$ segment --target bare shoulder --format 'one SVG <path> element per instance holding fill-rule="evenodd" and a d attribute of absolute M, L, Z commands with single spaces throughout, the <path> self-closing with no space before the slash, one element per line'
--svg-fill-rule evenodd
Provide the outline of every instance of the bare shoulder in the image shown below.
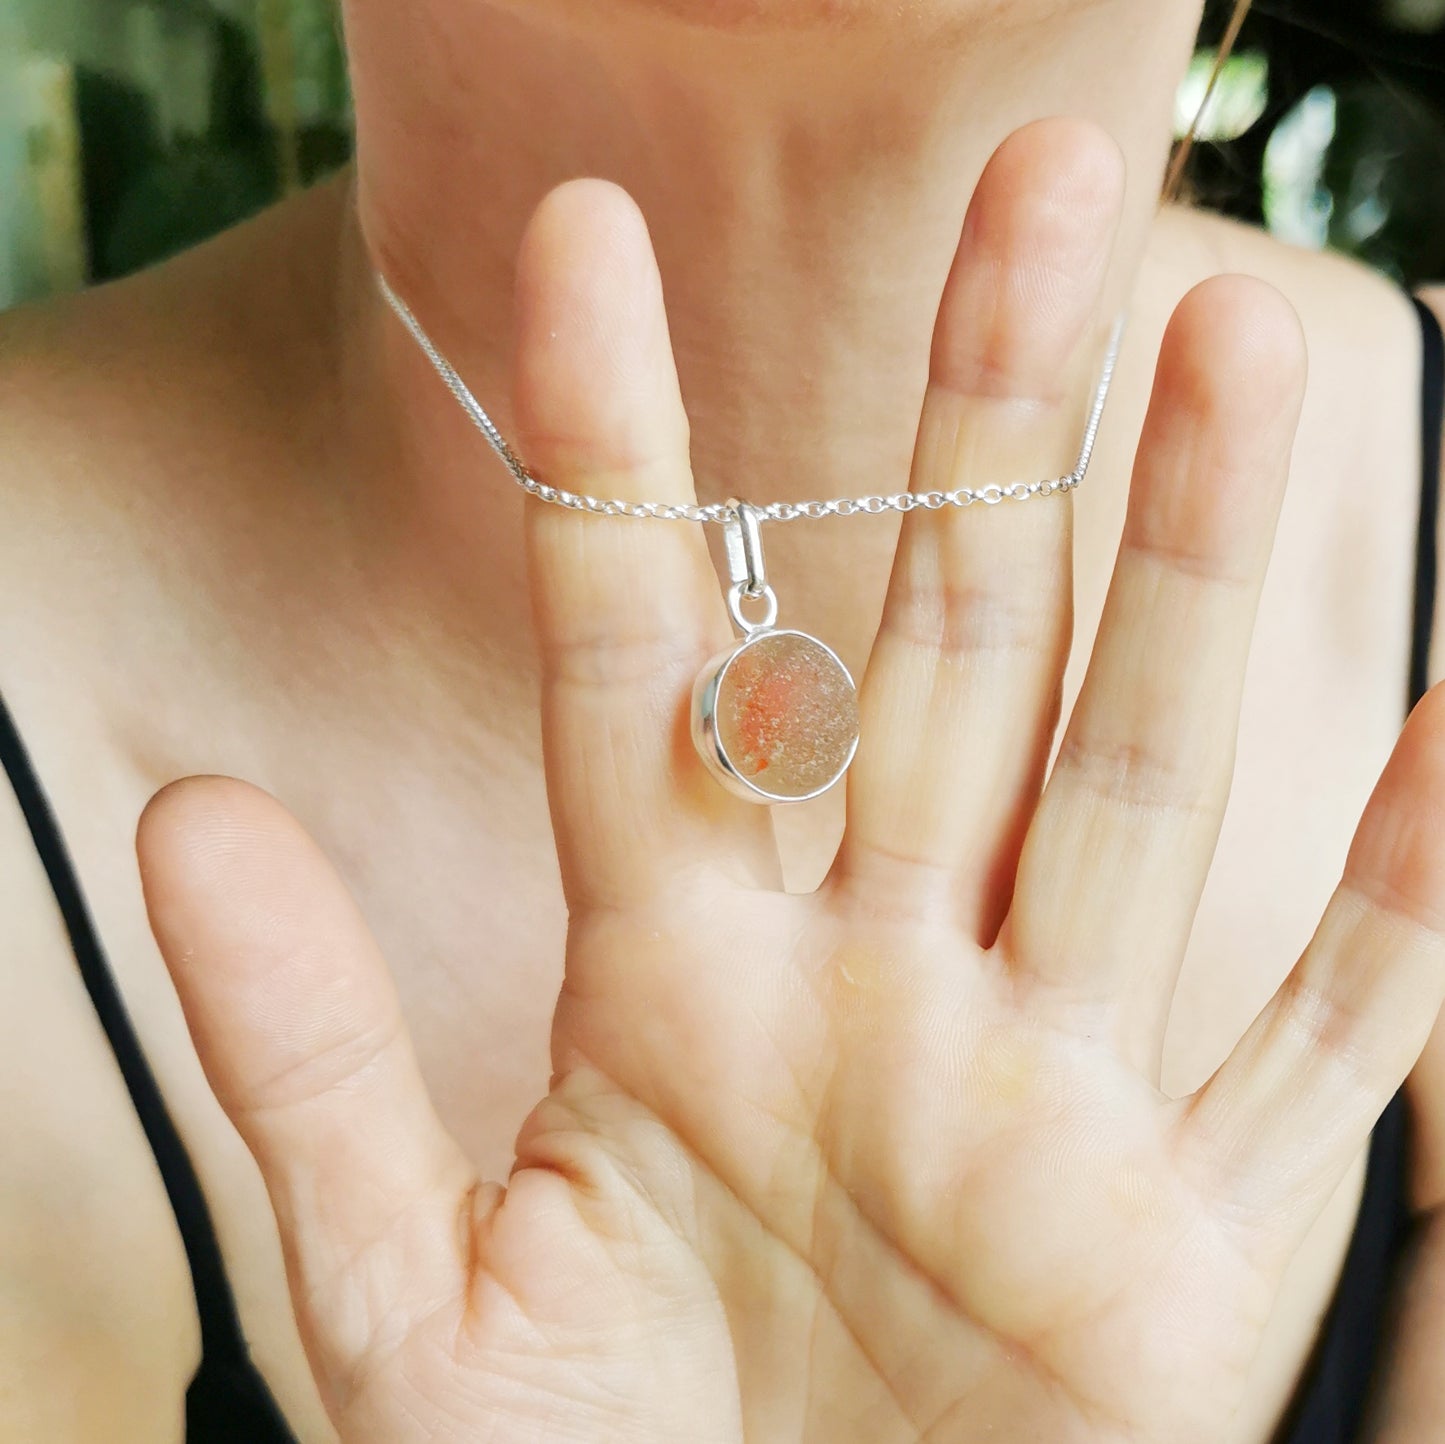
<path fill-rule="evenodd" d="M 306 469 L 328 423 L 316 401 L 336 367 L 327 349 L 337 329 L 324 312 L 336 290 L 321 279 L 339 263 L 349 188 L 341 181 L 290 202 L 200 248 L 128 280 L 0 316 L 0 692 L 17 707 L 26 736 L 69 759 L 93 753 L 102 725 L 155 706 L 183 651 L 225 608 L 212 594 L 217 546 L 243 547 L 267 498 L 281 498 Z"/>
<path fill-rule="evenodd" d="M 1172 208 L 1161 215 L 1153 258 L 1185 275 L 1192 271 L 1202 276 L 1227 271 L 1242 271 L 1269 281 L 1290 298 L 1306 326 L 1324 336 L 1332 325 L 1344 336 L 1353 335 L 1356 327 L 1366 327 L 1360 341 L 1400 339 L 1412 333 L 1408 296 L 1394 281 L 1360 262 L 1336 252 L 1307 249 L 1281 241 L 1261 229 L 1206 212 Z"/>
<path fill-rule="evenodd" d="M 347 190 L 337 181 L 138 277 L 6 314 L 0 325 L 0 591 L 41 598 L 56 579 L 55 567 L 86 596 L 102 586 L 95 567 L 118 545 L 174 532 L 188 509 L 212 506 L 237 469 L 261 478 L 286 445 L 302 446 L 316 422 L 306 420 L 306 402 L 333 359 L 323 353 L 336 329 L 321 311 L 335 291 L 317 279 L 338 262 Z M 0 615 L 16 616 L 8 598 L 0 594 Z M 58 618 L 46 619 L 52 640 Z"/>
<path fill-rule="evenodd" d="M 182 1125 L 195 1123 L 181 1021 L 144 936 L 128 828 L 147 784 L 119 736 L 126 707 L 157 713 L 165 699 L 139 658 L 176 659 L 173 598 L 194 588 L 197 569 L 187 557 L 187 510 L 210 517 L 238 476 L 280 476 L 267 451 L 295 440 L 308 393 L 300 378 L 320 369 L 317 308 L 329 289 L 314 283 L 314 268 L 330 264 L 343 193 L 315 196 L 134 280 L 0 316 L 0 688 L 56 806 L 124 990 Z M 179 1404 L 199 1349 L 191 1280 L 163 1185 L 111 1050 L 88 997 L 55 898 L 16 798 L 0 772 L 0 1265 L 0 1437 L 54 1441 L 172 1439 L 182 1430 Z"/>

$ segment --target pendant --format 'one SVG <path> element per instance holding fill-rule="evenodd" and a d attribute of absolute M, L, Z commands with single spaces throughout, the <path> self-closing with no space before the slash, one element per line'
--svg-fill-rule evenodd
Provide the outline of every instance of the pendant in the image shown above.
<path fill-rule="evenodd" d="M 730 573 L 729 612 L 743 639 L 711 660 L 699 676 L 693 694 L 692 733 L 696 749 L 715 778 L 733 794 L 762 805 L 809 800 L 829 790 L 847 774 L 859 742 L 858 691 L 845 665 L 828 646 L 804 632 L 776 627 L 778 603 L 764 571 L 759 512 L 745 502 L 732 501 L 724 532 Z M 749 603 L 762 607 L 759 620 L 751 620 L 744 609 Z"/>

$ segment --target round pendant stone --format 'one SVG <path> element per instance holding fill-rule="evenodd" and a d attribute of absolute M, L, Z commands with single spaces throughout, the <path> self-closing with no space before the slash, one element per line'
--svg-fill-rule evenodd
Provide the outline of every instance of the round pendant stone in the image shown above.
<path fill-rule="evenodd" d="M 856 687 L 844 664 L 827 646 L 802 632 L 762 629 L 710 665 L 699 680 L 694 711 L 694 738 L 705 761 L 730 790 L 760 802 L 802 801 L 827 791 L 847 772 L 859 742 L 859 717 Z"/>

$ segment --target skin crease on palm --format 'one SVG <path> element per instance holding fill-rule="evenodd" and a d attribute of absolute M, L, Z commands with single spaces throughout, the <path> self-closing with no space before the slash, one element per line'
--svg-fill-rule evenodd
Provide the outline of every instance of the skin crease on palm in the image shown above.
<path fill-rule="evenodd" d="M 0 610 L 7 695 L 36 740 L 129 1000 L 217 1211 L 252 1345 L 305 1441 L 1262 1444 L 1285 1407 L 1328 1301 L 1379 1112 L 1424 1048 L 1445 987 L 1445 714 L 1434 695 L 1414 715 L 1372 799 L 1346 863 L 1349 830 L 1399 726 L 1390 668 L 1330 672 L 1324 702 L 1273 699 L 1290 758 L 1320 743 L 1306 782 L 1259 803 L 1283 838 L 1247 854 L 1288 905 L 1231 894 L 1232 931 L 1203 915 L 1221 990 L 1181 973 L 1234 763 L 1244 667 L 1306 390 L 1304 346 L 1292 306 L 1261 280 L 1217 276 L 1263 254 L 1157 204 L 1196 5 L 1157 0 L 347 0 L 360 155 L 353 175 L 240 238 L 79 304 L 66 341 L 100 335 L 99 360 L 61 401 L 15 382 L 0 346 L 0 397 L 41 523 L 0 527 L 0 579 L 27 578 L 26 607 Z M 768 819 L 717 791 L 689 750 L 684 707 L 699 666 L 729 638 L 717 577 L 698 531 L 525 509 L 379 302 L 370 265 L 381 265 L 542 477 L 581 491 L 763 501 L 1059 475 L 1071 463 L 1108 321 L 1127 303 L 1132 325 L 1096 469 L 1074 499 L 909 518 L 809 524 L 766 534 L 784 618 L 832 644 L 862 678 L 864 742 L 846 796 Z M 1332 420 L 1348 407 L 1397 439 L 1415 425 L 1413 352 L 1386 288 L 1338 268 L 1298 286 L 1340 324 L 1399 413 L 1328 355 L 1312 360 Z M 96 1406 L 115 1438 L 173 1435 L 190 1283 L 155 1270 L 175 1306 L 146 1338 L 127 1403 Z M 1389 517 L 1372 590 L 1343 587 L 1352 614 L 1384 617 L 1360 655 L 1409 626 L 1378 599 L 1406 563 L 1419 458 L 1367 446 L 1375 516 Z M 1312 501 L 1272 565 L 1291 578 L 1334 554 L 1326 523 L 1364 463 L 1340 435 L 1304 436 Z M 65 605 L 117 622 L 112 676 L 94 655 L 57 667 L 64 624 L 41 628 L 40 662 L 13 620 L 86 554 Z M 132 872 L 115 859 L 146 797 L 165 780 L 223 770 L 265 785 L 194 777 L 164 790 L 145 812 L 138 841 L 150 921 L 186 1016 L 172 1021 Z M 118 719 L 66 769 L 45 752 L 92 714 Z M 320 1418 L 278 1281 L 273 1208 Z M 1267 667 L 1313 646 L 1279 610 Z M 128 780 L 82 804 L 64 791 L 106 763 Z M 112 542 L 60 552 L 48 509 Z M 1343 868 L 1344 879 L 1290 982 L 1269 1003 Z M 70 1193 L 105 1197 L 114 1214 L 141 1191 L 108 1180 Z M 53 676 L 97 677 L 94 701 L 51 691 Z M 270 1198 L 205 1092 L 207 1083 L 255 1159 Z M 42 444 L 44 416 L 89 418 Z M 1408 1338 L 1431 1340 L 1428 1290 Z"/>

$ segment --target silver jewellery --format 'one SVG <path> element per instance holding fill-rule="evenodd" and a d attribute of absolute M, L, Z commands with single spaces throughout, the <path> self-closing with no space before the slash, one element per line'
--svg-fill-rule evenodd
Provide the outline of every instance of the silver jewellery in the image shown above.
<path fill-rule="evenodd" d="M 728 610 L 742 639 L 707 664 L 694 687 L 691 732 L 700 757 L 720 783 L 739 797 L 765 804 L 804 801 L 830 790 L 848 771 L 860 741 L 857 688 L 845 665 L 829 647 L 809 634 L 777 627 L 778 601 L 765 573 L 761 524 L 827 517 L 997 504 L 1070 493 L 1086 478 L 1112 382 L 1123 334 L 1123 316 L 1114 324 L 1075 466 L 1062 478 L 1011 485 L 755 505 L 736 499 L 710 504 L 625 501 L 570 492 L 535 479 L 385 277 L 376 273 L 382 295 L 469 418 L 507 466 L 518 486 L 540 501 L 595 515 L 722 525 L 729 570 Z"/>

